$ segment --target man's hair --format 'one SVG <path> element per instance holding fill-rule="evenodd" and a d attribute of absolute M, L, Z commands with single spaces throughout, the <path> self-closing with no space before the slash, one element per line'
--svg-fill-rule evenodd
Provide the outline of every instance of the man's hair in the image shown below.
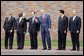
<path fill-rule="evenodd" d="M 22 11 L 21 13 L 18 14 L 19 17 L 22 17 L 23 15 Z"/>
<path fill-rule="evenodd" d="M 42 11 L 46 11 L 43 9 L 39 10 Z"/>
<path fill-rule="evenodd" d="M 60 13 L 64 14 L 64 10 L 62 9 L 58 11 L 60 11 Z"/>
<path fill-rule="evenodd" d="M 33 11 L 31 12 L 35 14 L 37 12 Z"/>
<path fill-rule="evenodd" d="M 77 13 L 77 10 L 74 10 L 72 11 Z"/>

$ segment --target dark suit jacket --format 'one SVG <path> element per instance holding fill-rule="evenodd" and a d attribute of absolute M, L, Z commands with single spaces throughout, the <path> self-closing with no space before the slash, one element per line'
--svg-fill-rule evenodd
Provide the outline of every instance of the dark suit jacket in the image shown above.
<path fill-rule="evenodd" d="M 14 32 L 15 26 L 16 21 L 14 17 L 12 16 L 8 22 L 8 18 L 10 17 L 6 17 L 3 28 L 4 30 L 10 32 L 8 31 L 13 30 Z"/>
<path fill-rule="evenodd" d="M 26 32 L 27 28 L 27 24 L 22 17 L 20 24 L 19 21 L 20 18 L 17 18 L 16 25 L 16 31 L 20 33 L 20 34 L 24 34 L 22 33 Z"/>
<path fill-rule="evenodd" d="M 64 33 L 65 30 L 67 33 L 68 23 L 68 17 L 64 15 L 62 19 L 60 20 L 61 17 L 59 17 L 58 22 L 58 33 L 59 31 L 63 33 Z"/>
<path fill-rule="evenodd" d="M 34 33 L 40 30 L 40 24 L 36 23 L 35 20 L 32 24 L 32 20 L 33 18 L 31 16 L 30 18 L 25 20 L 25 21 L 30 23 L 29 24 L 28 32 L 31 33 L 31 32 Z M 38 19 L 38 17 L 35 17 L 35 19 Z"/>
<path fill-rule="evenodd" d="M 77 15 L 74 21 L 73 22 L 73 17 L 74 16 L 70 17 L 69 24 L 69 29 L 72 34 L 72 32 L 75 33 L 77 32 L 77 30 L 80 31 L 81 25 L 81 18 L 78 16 Z"/>

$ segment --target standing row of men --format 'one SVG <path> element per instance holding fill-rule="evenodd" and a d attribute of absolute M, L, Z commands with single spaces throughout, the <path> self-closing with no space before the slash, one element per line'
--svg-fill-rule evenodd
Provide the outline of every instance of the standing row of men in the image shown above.
<path fill-rule="evenodd" d="M 9 40 L 9 49 L 12 49 L 13 44 L 13 40 L 15 29 L 17 33 L 17 44 L 18 48 L 16 49 L 23 49 L 24 47 L 25 34 L 27 29 L 27 22 L 29 22 L 29 27 L 28 31 L 30 34 L 30 38 L 31 48 L 29 49 L 36 49 L 38 48 L 37 41 L 37 36 L 38 32 L 40 29 L 40 24 L 41 26 L 41 34 L 43 46 L 43 49 L 41 50 L 46 50 L 47 48 L 46 44 L 46 40 L 47 40 L 48 48 L 48 50 L 51 50 L 51 39 L 50 35 L 51 27 L 51 20 L 50 15 L 44 13 L 46 12 L 43 10 L 41 10 L 41 16 L 39 18 L 35 16 L 35 12 L 33 10 L 32 15 L 33 16 L 27 19 L 23 16 L 25 16 L 25 14 L 21 13 L 17 16 L 19 16 L 15 21 L 15 19 L 12 15 L 11 13 L 9 16 L 10 17 L 6 17 L 4 25 L 3 30 L 5 30 L 5 48 L 8 49 L 8 38 Z M 81 18 L 75 14 L 78 12 L 74 10 L 73 12 L 73 16 L 71 18 L 70 16 L 69 25 L 69 30 L 71 34 L 72 43 L 73 47 L 72 50 L 76 50 L 76 45 L 77 47 L 78 52 L 80 49 L 79 40 L 79 36 L 81 25 Z M 60 14 L 60 16 L 58 22 L 58 50 L 65 50 L 66 48 L 66 38 L 67 34 L 68 22 L 68 17 L 64 15 L 64 10 L 59 10 Z"/>
<path fill-rule="evenodd" d="M 69 30 L 71 34 L 71 38 L 73 47 L 71 50 L 76 50 L 76 46 L 77 47 L 77 51 L 81 50 L 80 49 L 79 40 L 79 36 L 81 25 L 81 19 L 78 15 L 77 17 L 77 11 L 75 10 L 73 10 L 73 15 L 74 16 L 70 17 L 69 22 Z M 58 10 L 60 11 L 60 15 L 62 16 L 59 17 L 58 24 L 58 50 L 65 50 L 66 48 L 66 38 L 67 34 L 68 22 L 68 17 L 64 15 L 64 10 Z"/>

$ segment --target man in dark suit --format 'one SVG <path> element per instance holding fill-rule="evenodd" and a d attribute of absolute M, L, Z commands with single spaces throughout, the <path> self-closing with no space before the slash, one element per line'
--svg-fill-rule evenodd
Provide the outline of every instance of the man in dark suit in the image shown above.
<path fill-rule="evenodd" d="M 37 19 L 35 20 L 36 22 L 41 24 L 41 33 L 42 37 L 43 49 L 41 50 L 46 50 L 47 49 L 46 44 L 46 40 L 47 38 L 48 50 L 51 50 L 51 41 L 50 34 L 51 26 L 51 22 L 50 15 L 46 14 L 45 14 L 43 9 L 41 9 L 41 16 L 40 16 L 38 21 Z"/>
<path fill-rule="evenodd" d="M 27 22 L 29 22 L 29 27 L 28 32 L 30 33 L 30 37 L 31 49 L 37 49 L 38 48 L 37 41 L 37 36 L 38 32 L 40 29 L 40 24 L 36 23 L 35 20 L 36 19 L 37 19 L 39 18 L 35 16 L 35 11 L 32 12 L 32 17 L 29 17 L 31 18 L 24 20 Z"/>
<path fill-rule="evenodd" d="M 79 37 L 80 30 L 81 26 L 81 18 L 75 14 L 78 12 L 74 10 L 73 12 L 73 16 L 71 18 L 70 16 L 69 24 L 69 28 L 71 35 L 72 43 L 73 47 L 72 50 L 76 50 L 76 46 L 78 51 L 80 50 Z"/>
<path fill-rule="evenodd" d="M 18 48 L 16 49 L 23 49 L 24 47 L 25 34 L 26 33 L 27 25 L 25 21 L 24 23 L 23 13 L 19 13 L 19 18 L 17 18 L 16 25 L 17 38 L 17 44 Z"/>
<path fill-rule="evenodd" d="M 4 31 L 5 29 L 5 49 L 8 49 L 8 39 L 9 41 L 9 49 L 12 49 L 13 43 L 14 32 L 15 28 L 15 24 L 16 20 L 15 19 L 12 15 L 10 11 L 8 14 L 8 17 L 6 17 L 5 22 L 3 28 Z"/>
<path fill-rule="evenodd" d="M 64 15 L 64 10 L 59 10 L 60 14 L 60 16 L 58 20 L 58 50 L 65 50 L 66 48 L 66 37 L 67 33 L 68 21 L 68 17 Z"/>

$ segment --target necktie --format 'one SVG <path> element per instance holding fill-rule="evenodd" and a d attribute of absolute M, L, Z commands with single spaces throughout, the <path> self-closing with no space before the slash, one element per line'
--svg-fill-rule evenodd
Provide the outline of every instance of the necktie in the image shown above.
<path fill-rule="evenodd" d="M 60 22 L 62 19 L 62 17 L 60 17 Z"/>
<path fill-rule="evenodd" d="M 44 16 L 42 16 L 42 20 L 44 24 Z"/>

